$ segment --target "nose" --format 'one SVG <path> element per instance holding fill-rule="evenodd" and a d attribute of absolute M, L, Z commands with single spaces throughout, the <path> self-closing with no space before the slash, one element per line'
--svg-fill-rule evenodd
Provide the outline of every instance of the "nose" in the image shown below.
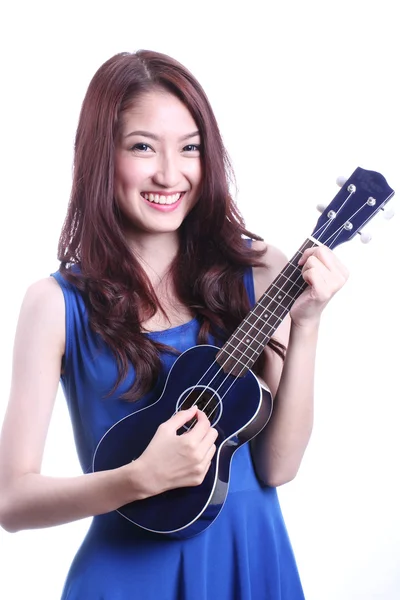
<path fill-rule="evenodd" d="M 172 188 L 178 184 L 180 180 L 179 158 L 170 154 L 165 154 L 159 157 L 153 179 L 156 184 L 166 188 Z"/>

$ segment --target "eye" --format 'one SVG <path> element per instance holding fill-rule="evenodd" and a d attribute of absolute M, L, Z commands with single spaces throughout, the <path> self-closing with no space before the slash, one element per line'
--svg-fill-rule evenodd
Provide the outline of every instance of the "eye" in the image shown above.
<path fill-rule="evenodd" d="M 186 145 L 183 149 L 184 152 L 200 152 L 200 144 L 188 144 L 190 145 Z"/>
<path fill-rule="evenodd" d="M 132 146 L 131 150 L 134 151 L 143 152 L 147 152 L 153 149 L 147 144 L 145 143 L 136 143 L 136 144 Z"/>

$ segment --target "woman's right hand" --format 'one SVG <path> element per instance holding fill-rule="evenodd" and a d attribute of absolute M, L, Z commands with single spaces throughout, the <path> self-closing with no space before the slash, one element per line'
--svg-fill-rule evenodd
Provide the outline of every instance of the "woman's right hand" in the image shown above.
<path fill-rule="evenodd" d="M 199 485 L 203 482 L 216 450 L 215 442 L 219 433 L 212 427 L 205 413 L 195 407 L 180 411 L 159 426 L 152 440 L 144 452 L 135 462 L 135 466 L 140 468 L 144 496 L 152 496 L 174 488 Z M 183 426 L 194 418 L 198 421 L 189 430 L 182 434 L 177 433 Z"/>

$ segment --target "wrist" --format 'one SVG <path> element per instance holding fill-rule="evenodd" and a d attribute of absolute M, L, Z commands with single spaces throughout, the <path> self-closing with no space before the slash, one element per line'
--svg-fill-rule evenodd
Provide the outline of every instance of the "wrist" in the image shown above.
<path fill-rule="evenodd" d="M 305 336 L 310 337 L 318 335 L 320 324 L 320 316 L 316 317 L 316 318 L 302 322 L 297 322 L 292 319 L 291 322 L 291 334 Z"/>
<path fill-rule="evenodd" d="M 144 470 L 140 458 L 119 468 L 122 477 L 125 500 L 124 504 L 139 500 L 141 500 L 153 495 L 150 489 L 149 490 L 148 479 Z"/>

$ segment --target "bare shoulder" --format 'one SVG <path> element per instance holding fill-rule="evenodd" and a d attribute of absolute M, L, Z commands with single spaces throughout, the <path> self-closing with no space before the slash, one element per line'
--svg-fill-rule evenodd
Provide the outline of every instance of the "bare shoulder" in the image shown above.
<path fill-rule="evenodd" d="M 50 276 L 32 283 L 27 289 L 25 296 L 25 300 L 35 303 L 46 301 L 49 304 L 58 303 L 63 300 L 63 295 L 60 287 L 55 278 Z"/>
<path fill-rule="evenodd" d="M 57 340 L 63 349 L 65 338 L 65 304 L 62 290 L 56 280 L 52 277 L 47 277 L 32 283 L 27 289 L 22 304 L 21 308 L 18 328 L 24 330 L 28 327 L 32 330 L 37 330 L 43 328 L 43 331 L 47 331 L 53 337 L 53 341 Z"/>
<path fill-rule="evenodd" d="M 46 308 L 53 307 L 55 308 L 63 306 L 63 294 L 61 289 L 55 278 L 50 276 L 36 281 L 34 282 L 27 288 L 24 299 L 24 303 L 31 306 L 36 306 L 38 309 L 45 304 Z"/>
<path fill-rule="evenodd" d="M 262 266 L 253 268 L 253 275 L 256 299 L 258 300 L 277 275 L 280 273 L 289 260 L 281 250 L 274 246 L 261 241 L 254 240 L 251 245 L 256 249 L 265 251 L 262 258 L 263 264 Z"/>

